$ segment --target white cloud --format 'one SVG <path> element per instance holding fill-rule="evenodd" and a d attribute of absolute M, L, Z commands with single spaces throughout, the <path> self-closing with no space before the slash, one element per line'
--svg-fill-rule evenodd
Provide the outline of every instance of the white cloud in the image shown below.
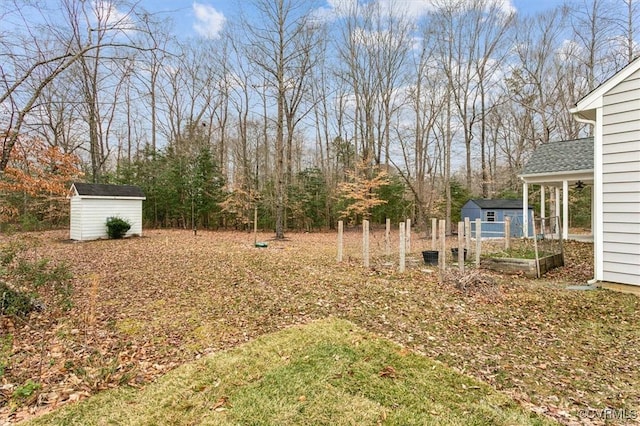
<path fill-rule="evenodd" d="M 440 7 L 457 4 L 463 7 L 468 7 L 472 6 L 472 2 L 468 0 L 371 0 L 377 3 L 382 11 L 389 12 L 399 15 L 404 15 L 411 18 L 416 19 L 420 18 Z M 326 19 L 337 18 L 343 17 L 353 12 L 358 4 L 363 5 L 370 2 L 359 0 L 326 0 L 327 5 L 316 10 L 316 16 Z M 487 7 L 495 6 L 506 14 L 514 13 L 516 10 L 513 4 L 513 0 L 487 0 Z"/>
<path fill-rule="evenodd" d="M 416 0 L 410 1 L 386 0 L 378 0 L 382 10 L 394 13 L 402 14 L 415 19 L 422 17 L 435 9 L 435 7 L 432 0 Z"/>
<path fill-rule="evenodd" d="M 92 6 L 95 20 L 102 25 L 105 24 L 115 29 L 126 31 L 135 29 L 135 25 L 129 15 L 118 10 L 116 6 L 112 2 L 104 0 L 94 0 Z"/>
<path fill-rule="evenodd" d="M 560 61 L 564 62 L 568 62 L 572 61 L 581 56 L 583 52 L 583 48 L 576 42 L 572 40 L 566 39 L 562 42 L 560 47 L 555 51 Z"/>
<path fill-rule="evenodd" d="M 511 14 L 516 12 L 516 7 L 512 4 L 512 0 L 494 0 L 497 7 L 498 6 L 506 15 Z"/>
<path fill-rule="evenodd" d="M 207 38 L 214 39 L 219 38 L 225 23 L 226 19 L 223 13 L 220 12 L 210 5 L 194 2 L 193 5 L 193 10 L 195 15 L 196 21 L 193 25 L 194 30 L 200 35 Z"/>

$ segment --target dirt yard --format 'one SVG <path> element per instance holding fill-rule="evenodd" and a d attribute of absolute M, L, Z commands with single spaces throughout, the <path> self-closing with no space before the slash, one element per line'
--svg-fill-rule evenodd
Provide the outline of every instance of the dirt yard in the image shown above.
<path fill-rule="evenodd" d="M 225 232 L 147 231 L 142 238 L 76 243 L 70 242 L 65 231 L 1 236 L 0 245 L 16 239 L 27 243 L 30 256 L 68 263 L 74 275 L 73 307 L 67 313 L 51 308 L 22 319 L 0 317 L 0 396 L 0 425 L 10 424 L 109 388 L 127 385 L 141 387 L 182 363 L 243 343 L 262 334 L 327 316 L 341 317 L 488 383 L 507 393 L 526 407 L 549 416 L 565 424 L 603 424 L 601 410 L 610 409 L 627 416 L 627 424 L 640 421 L 640 297 L 605 291 L 569 291 L 567 285 L 584 284 L 592 275 L 592 246 L 588 243 L 566 243 L 566 266 L 549 273 L 541 280 L 474 272 L 477 279 L 447 275 L 441 282 L 436 268 L 423 265 L 420 251 L 430 249 L 431 241 L 414 235 L 406 273 L 398 274 L 395 255 L 384 256 L 383 232 L 372 232 L 372 267 L 361 267 L 361 234 L 352 231 L 345 236 L 345 262 L 336 263 L 336 233 L 288 234 L 285 241 L 271 241 L 272 233 L 257 236 L 269 246 L 256 249 L 253 234 Z M 30 386 L 34 392 L 18 392 Z"/>

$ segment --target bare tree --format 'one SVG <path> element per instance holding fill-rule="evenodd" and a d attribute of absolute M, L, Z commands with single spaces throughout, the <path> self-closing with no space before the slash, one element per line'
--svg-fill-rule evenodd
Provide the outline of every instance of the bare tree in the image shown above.
<path fill-rule="evenodd" d="M 512 69 L 507 79 L 508 88 L 512 102 L 510 115 L 514 118 L 513 123 L 517 126 L 515 135 L 524 138 L 527 144 L 523 149 L 532 150 L 540 143 L 548 142 L 552 137 L 558 137 L 560 134 L 555 117 L 567 109 L 567 105 L 559 105 L 560 92 L 563 90 L 562 85 L 566 83 L 558 72 L 565 74 L 565 68 L 561 66 L 561 61 L 567 62 L 571 55 L 567 50 L 573 46 L 569 43 L 562 44 L 562 34 L 566 21 L 566 9 L 558 9 L 519 20 L 514 35 L 514 60 Z M 571 76 L 576 81 L 578 76 Z"/>
<path fill-rule="evenodd" d="M 114 3 L 98 2 L 89 4 L 79 0 L 62 0 L 58 8 L 51 10 L 43 9 L 41 5 L 32 8 L 28 3 L 14 2 L 2 3 L 12 8 L 11 18 L 22 31 L 14 33 L 2 39 L 2 67 L 0 71 L 1 81 L 0 104 L 10 106 L 4 125 L 7 129 L 2 132 L 2 152 L 0 156 L 0 173 L 6 167 L 11 151 L 31 113 L 37 108 L 46 88 L 68 71 L 79 69 L 96 79 L 96 60 L 105 52 L 115 52 L 122 49 L 136 49 L 126 35 L 126 31 L 133 31 L 133 9 L 117 10 Z M 97 88 L 89 81 L 84 79 L 81 83 L 85 96 L 82 101 L 88 110 L 89 130 L 93 170 L 97 172 L 105 157 L 105 141 L 97 142 L 101 134 L 96 117 L 96 99 L 87 92 Z M 37 25 L 32 22 L 34 13 L 42 23 Z"/>
<path fill-rule="evenodd" d="M 275 140 L 276 239 L 284 239 L 284 225 L 286 174 L 287 169 L 292 151 L 293 132 L 300 119 L 302 97 L 312 63 L 312 50 L 317 41 L 313 33 L 315 24 L 311 19 L 311 4 L 302 0 L 255 0 L 251 3 L 259 10 L 260 22 L 248 22 L 250 50 L 250 61 L 266 73 L 268 86 L 276 103 Z"/>
<path fill-rule="evenodd" d="M 408 81 L 407 66 L 412 40 L 413 23 L 402 10 L 399 3 L 384 5 L 379 2 L 372 2 L 364 5 L 354 2 L 349 9 L 344 11 L 344 17 L 340 22 L 340 36 L 336 41 L 336 50 L 345 70 L 341 74 L 344 82 L 350 90 L 350 95 L 353 100 L 352 119 L 354 143 L 358 146 L 359 154 L 366 163 L 389 166 L 391 141 L 391 128 L 405 100 L 400 97 L 401 89 Z"/>
<path fill-rule="evenodd" d="M 616 55 L 617 69 L 631 62 L 640 51 L 640 43 L 635 42 L 638 36 L 640 17 L 640 3 L 636 0 L 622 0 L 622 7 L 620 12 L 614 17 L 615 25 L 619 28 L 621 35 L 622 47 L 620 55 Z"/>
<path fill-rule="evenodd" d="M 499 65 L 504 54 L 504 43 L 513 19 L 513 15 L 503 10 L 501 4 L 493 0 L 477 0 L 467 1 L 458 0 L 437 2 L 437 10 L 432 21 L 441 38 L 440 53 L 448 80 L 457 119 L 463 132 L 466 157 L 466 187 L 472 190 L 473 168 L 473 142 L 476 137 L 476 133 L 480 133 L 481 166 L 483 170 L 483 180 L 487 180 L 485 151 L 486 141 L 486 127 L 482 119 L 488 107 L 487 97 L 492 76 L 499 69 Z M 483 188 L 483 195 L 488 195 L 488 189 L 485 181 Z M 475 130 L 479 124 L 481 129 Z"/>
<path fill-rule="evenodd" d="M 362 158 L 365 164 L 369 164 L 375 161 L 374 157 L 375 147 L 374 123 L 376 96 L 375 68 L 372 62 L 373 58 L 368 50 L 369 45 L 374 45 L 369 39 L 373 19 L 371 11 L 373 3 L 367 7 L 354 2 L 348 11 L 340 29 L 341 35 L 336 41 L 339 60 L 346 69 L 339 73 L 350 92 L 344 94 L 350 97 L 353 105 L 350 109 L 352 128 L 351 132 L 357 155 Z"/>
<path fill-rule="evenodd" d="M 377 83 L 380 91 L 379 95 L 381 107 L 378 115 L 377 132 L 378 143 L 376 157 L 378 164 L 384 163 L 388 167 L 390 159 L 391 133 L 390 131 L 394 120 L 405 101 L 401 96 L 400 88 L 406 85 L 408 81 L 407 69 L 408 55 L 413 43 L 412 33 L 414 26 L 411 20 L 400 10 L 392 8 L 385 9 L 378 6 L 375 14 L 374 25 L 375 31 L 374 42 L 377 46 L 374 62 L 375 66 Z M 382 157 L 382 150 L 384 150 L 384 161 Z"/>
<path fill-rule="evenodd" d="M 610 48 L 615 38 L 614 21 L 612 2 L 608 0 L 581 0 L 574 3 L 571 8 L 571 20 L 573 32 L 572 37 L 581 49 L 575 51 L 582 65 L 581 73 L 586 76 L 588 90 L 592 90 L 598 83 L 598 77 L 609 76 L 615 71 L 614 62 L 610 60 L 609 53 Z"/>
<path fill-rule="evenodd" d="M 31 111 L 29 121 L 25 124 L 24 128 L 27 133 L 32 132 L 39 135 L 51 146 L 56 146 L 61 148 L 63 152 L 79 154 L 85 140 L 82 120 L 77 107 L 78 92 L 69 73 L 58 76 L 56 84 L 50 84 L 43 88 L 36 108 Z"/>
<path fill-rule="evenodd" d="M 477 5 L 481 8 L 474 10 L 475 17 L 474 28 L 482 29 L 478 34 L 479 39 L 475 49 L 473 60 L 475 64 L 475 73 L 477 80 L 477 89 L 479 93 L 480 137 L 481 188 L 483 198 L 490 198 L 490 183 L 495 181 L 490 175 L 490 160 L 488 155 L 489 145 L 488 125 L 487 115 L 500 101 L 495 93 L 499 91 L 502 79 L 498 77 L 504 69 L 502 65 L 508 52 L 506 42 L 516 15 L 500 10 L 498 3 L 490 2 L 486 5 L 481 2 Z"/>
<path fill-rule="evenodd" d="M 162 82 L 162 69 L 164 64 L 171 55 L 169 48 L 171 41 L 171 37 L 167 31 L 170 23 L 166 20 L 158 20 L 153 15 L 142 13 L 140 20 L 141 31 L 137 43 L 146 49 L 136 57 L 136 71 L 133 76 L 137 81 L 135 86 L 140 97 L 148 100 L 150 131 L 150 144 L 154 153 L 158 148 L 159 121 L 160 117 L 159 105 L 160 101 L 159 86 Z"/>
<path fill-rule="evenodd" d="M 441 159 L 440 151 L 434 135 L 436 122 L 440 117 L 445 105 L 447 86 L 447 79 L 441 68 L 435 51 L 437 39 L 427 23 L 424 27 L 420 41 L 419 53 L 414 58 L 414 82 L 408 90 L 408 103 L 414 117 L 413 129 L 407 129 L 407 138 L 398 137 L 404 158 L 406 172 L 399 170 L 413 194 L 416 210 L 416 225 L 426 225 L 427 216 L 430 212 L 435 192 L 438 163 Z"/>

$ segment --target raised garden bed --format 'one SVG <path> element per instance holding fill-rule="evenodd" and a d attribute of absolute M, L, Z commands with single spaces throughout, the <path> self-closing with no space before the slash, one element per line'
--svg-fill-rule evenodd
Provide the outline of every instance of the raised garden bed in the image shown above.
<path fill-rule="evenodd" d="M 553 254 L 555 255 L 544 256 L 539 259 L 539 274 L 536 265 L 536 259 L 514 258 L 507 258 L 499 257 L 485 258 L 481 259 L 481 267 L 499 272 L 511 274 L 519 274 L 521 273 L 530 278 L 538 278 L 550 270 L 559 267 L 564 266 L 564 259 L 562 254 Z"/>

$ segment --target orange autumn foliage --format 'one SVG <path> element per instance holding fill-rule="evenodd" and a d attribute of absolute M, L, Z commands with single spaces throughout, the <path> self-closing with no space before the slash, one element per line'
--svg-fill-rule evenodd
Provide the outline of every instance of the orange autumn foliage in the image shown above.
<path fill-rule="evenodd" d="M 12 151 L 8 166 L 0 176 L 0 220 L 10 221 L 25 213 L 35 213 L 45 217 L 59 216 L 63 204 L 71 183 L 83 174 L 79 168 L 79 158 L 75 155 L 62 152 L 58 147 L 50 146 L 38 138 L 20 138 Z"/>
<path fill-rule="evenodd" d="M 387 203 L 387 201 L 380 198 L 376 191 L 384 186 L 389 184 L 389 175 L 385 170 L 379 169 L 371 171 L 372 177 L 367 177 L 367 165 L 362 164 L 358 164 L 355 171 L 347 171 L 347 180 L 338 184 L 338 193 L 341 198 L 347 200 L 348 204 L 340 213 L 341 217 L 355 217 L 360 216 L 364 218 L 369 218 L 372 208 Z"/>

